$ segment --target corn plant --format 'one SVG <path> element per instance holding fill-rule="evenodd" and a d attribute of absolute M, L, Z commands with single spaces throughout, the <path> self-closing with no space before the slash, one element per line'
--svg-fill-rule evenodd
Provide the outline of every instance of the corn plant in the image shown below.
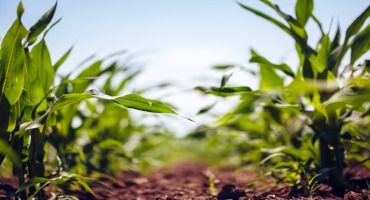
<path fill-rule="evenodd" d="M 293 180 L 301 179 L 305 177 L 309 179 L 303 181 L 311 183 L 306 188 L 314 190 L 319 181 L 326 181 L 332 185 L 336 194 L 343 195 L 348 186 L 343 176 L 343 171 L 345 158 L 351 155 L 351 149 L 357 149 L 356 153 L 361 153 L 362 156 L 368 156 L 368 132 L 364 133 L 369 127 L 368 121 L 370 97 L 369 60 L 362 61 L 363 64 L 355 65 L 364 53 L 368 52 L 370 45 L 370 25 L 363 25 L 370 15 L 370 6 L 366 8 L 352 23 L 346 30 L 344 41 L 341 40 L 341 32 L 338 26 L 335 36 L 331 38 L 329 32 L 324 32 L 321 22 L 313 15 L 314 0 L 296 0 L 295 17 L 284 12 L 276 5 L 267 0 L 259 1 L 277 13 L 283 20 L 276 19 L 256 9 L 240 3 L 242 8 L 263 18 L 275 25 L 295 40 L 296 52 L 300 62 L 296 72 L 288 65 L 284 63 L 275 64 L 251 49 L 250 63 L 258 64 L 260 71 L 260 82 L 259 89 L 254 91 L 245 86 L 227 86 L 226 83 L 231 74 L 224 75 L 220 87 L 207 88 L 201 87 L 196 88 L 205 93 L 221 96 L 239 95 L 242 101 L 228 114 L 221 119 L 222 124 L 247 131 L 251 134 L 258 133 L 264 139 L 271 143 L 286 145 L 290 142 L 294 149 L 279 148 L 280 153 L 274 150 L 265 162 L 279 156 L 286 157 L 284 161 L 291 160 L 299 163 L 293 172 L 292 167 L 282 164 L 276 166 L 276 168 L 285 169 L 278 172 L 287 175 L 297 172 L 293 177 Z M 309 33 L 305 28 L 308 20 L 313 20 L 322 34 L 316 46 L 312 47 L 308 42 Z M 316 171 L 321 170 L 320 177 L 306 173 L 310 171 Z M 345 54 L 350 51 L 350 61 L 344 61 Z M 361 123 L 364 130 L 360 131 L 354 128 Z M 303 164 L 312 159 L 308 165 Z M 312 141 L 309 145 L 307 141 Z"/>
<path fill-rule="evenodd" d="M 137 94 L 128 94 L 120 97 L 116 91 L 121 91 L 124 85 L 124 80 L 115 91 L 107 90 L 112 96 L 106 94 L 90 88 L 95 79 L 103 74 L 117 70 L 118 67 L 114 64 L 103 69 L 102 64 L 105 59 L 96 61 L 71 80 L 70 75 L 63 77 L 59 85 L 55 85 L 57 71 L 68 57 L 71 51 L 70 49 L 53 65 L 45 38 L 49 31 L 59 20 L 51 24 L 57 5 L 57 3 L 49 10 L 28 30 L 22 23 L 22 16 L 25 11 L 21 1 L 17 8 L 17 18 L 4 37 L 1 43 L 0 56 L 0 117 L 0 165 L 7 156 L 13 165 L 13 173 L 18 179 L 19 189 L 13 194 L 22 199 L 30 199 L 44 196 L 43 191 L 50 183 L 59 184 L 77 183 L 83 186 L 86 190 L 91 191 L 89 184 L 104 186 L 90 178 L 75 174 L 70 174 L 62 167 L 69 167 L 65 148 L 79 136 L 71 125 L 74 117 L 80 113 L 79 104 L 90 99 L 96 99 L 109 102 L 125 108 L 129 108 L 156 113 L 164 113 L 177 114 L 174 110 L 164 103 L 154 100 L 145 98 Z M 121 113 L 125 116 L 126 112 L 124 108 Z M 50 155 L 56 155 L 50 160 Z M 113 117 L 120 117 L 118 113 Z M 56 153 L 52 153 L 53 148 Z"/>

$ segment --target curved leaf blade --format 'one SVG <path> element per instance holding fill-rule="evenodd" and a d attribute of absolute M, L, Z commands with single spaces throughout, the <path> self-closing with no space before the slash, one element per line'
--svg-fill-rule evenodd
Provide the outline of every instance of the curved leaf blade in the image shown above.
<path fill-rule="evenodd" d="M 37 39 L 37 36 L 41 34 L 45 29 L 51 21 L 53 17 L 57 6 L 57 1 L 54 6 L 47 11 L 30 29 L 30 31 L 27 37 L 27 41 L 29 41 L 29 45 L 33 44 Z"/>
<path fill-rule="evenodd" d="M 291 68 L 286 64 L 274 64 L 269 61 L 264 57 L 258 54 L 252 50 L 252 57 L 250 60 L 251 63 L 257 63 L 264 67 L 269 67 L 267 68 L 275 69 L 279 70 L 283 72 L 287 75 L 293 78 L 295 77 L 295 75 Z"/>
<path fill-rule="evenodd" d="M 348 28 L 346 32 L 345 40 L 348 41 L 348 40 L 351 36 L 356 34 L 361 28 L 366 19 L 370 16 L 370 4 L 361 15 L 355 19 L 355 20 Z"/>
<path fill-rule="evenodd" d="M 10 104 L 10 105 L 14 105 L 19 98 L 22 92 L 24 83 L 24 65 L 25 55 L 22 43 L 22 40 L 25 38 L 28 31 L 26 29 L 18 18 L 13 24 L 4 37 L 1 45 L 2 53 L 2 57 L 0 65 L 0 78 L 4 79 L 1 83 L 1 87 L 0 102 L 5 94 L 6 96 Z"/>
<path fill-rule="evenodd" d="M 358 34 L 358 36 L 354 39 L 351 52 L 351 64 L 353 65 L 355 61 L 370 49 L 370 25 L 368 25 L 363 31 Z"/>
<path fill-rule="evenodd" d="M 51 86 L 53 85 L 55 73 L 52 64 L 50 54 L 48 48 L 44 39 L 34 46 L 31 52 L 31 55 L 34 60 L 36 65 L 38 69 L 40 80 L 41 83 L 44 91 L 46 93 L 49 91 Z"/>
<path fill-rule="evenodd" d="M 312 15 L 312 13 L 314 6 L 314 1 L 312 0 L 297 0 L 295 8 L 296 15 L 297 19 L 302 26 L 305 26 L 308 20 Z"/>
<path fill-rule="evenodd" d="M 131 108 L 144 111 L 156 113 L 162 113 L 177 114 L 176 112 L 167 105 L 159 101 L 155 100 L 147 99 L 136 94 L 131 94 L 116 98 L 112 101 L 120 105 L 129 108 Z"/>

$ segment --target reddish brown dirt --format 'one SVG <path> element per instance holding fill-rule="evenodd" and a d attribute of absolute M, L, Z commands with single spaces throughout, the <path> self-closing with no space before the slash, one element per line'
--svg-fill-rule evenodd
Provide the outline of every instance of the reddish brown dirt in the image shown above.
<path fill-rule="evenodd" d="M 236 171 L 230 168 L 216 169 L 205 165 L 193 163 L 183 163 L 181 164 L 173 165 L 152 173 L 147 176 L 142 176 L 137 173 L 131 172 L 123 172 L 113 178 L 101 178 L 100 181 L 112 189 L 112 191 L 93 186 L 93 190 L 96 195 L 95 197 L 87 192 L 82 190 L 77 191 L 65 190 L 63 193 L 75 196 L 82 200 L 100 199 L 135 200 L 223 200 L 230 199 L 234 200 L 253 199 L 309 199 L 313 200 L 318 199 L 340 199 L 353 200 L 370 199 L 370 192 L 365 190 L 358 189 L 345 194 L 344 199 L 332 194 L 332 188 L 326 185 L 322 185 L 311 197 L 305 197 L 288 187 L 280 184 L 274 187 L 273 180 L 267 179 L 252 188 L 246 188 L 245 184 L 256 179 L 259 173 L 242 171 Z M 370 170 L 362 165 L 352 168 L 347 168 L 345 172 L 352 185 L 355 189 L 360 187 L 367 188 L 365 179 L 370 183 Z M 215 187 L 212 196 L 209 179 L 213 180 Z M 13 185 L 15 183 L 8 179 L 5 182 L 0 180 L 0 183 L 9 183 Z M 6 197 L 6 194 L 0 190 L 0 197 Z"/>

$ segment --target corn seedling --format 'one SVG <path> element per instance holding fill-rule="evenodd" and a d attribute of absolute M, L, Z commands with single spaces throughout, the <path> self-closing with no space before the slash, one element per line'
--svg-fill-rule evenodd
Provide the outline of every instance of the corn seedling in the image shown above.
<path fill-rule="evenodd" d="M 296 51 L 300 62 L 296 72 L 288 65 L 284 63 L 275 64 L 251 49 L 250 63 L 258 64 L 260 71 L 260 84 L 258 90 L 252 91 L 248 86 L 227 86 L 226 82 L 230 77 L 222 78 L 221 87 L 213 87 L 209 88 L 201 87 L 196 88 L 201 92 L 224 97 L 235 95 L 240 96 L 241 102 L 228 114 L 220 119 L 222 125 L 246 131 L 249 135 L 255 135 L 268 143 L 277 145 L 291 145 L 299 155 L 300 160 L 314 159 L 313 165 L 318 169 L 324 170 L 329 169 L 325 175 L 326 179 L 320 178 L 320 181 L 326 181 L 334 187 L 336 194 L 343 195 L 347 187 L 343 174 L 344 163 L 346 156 L 350 156 L 352 151 L 365 156 L 367 148 L 365 144 L 369 142 L 368 132 L 364 133 L 369 127 L 368 121 L 370 97 L 369 60 L 362 61 L 363 64 L 356 65 L 363 54 L 369 51 L 370 45 L 370 25 L 363 24 L 370 17 L 370 6 L 366 8 L 352 23 L 346 30 L 344 40 L 341 42 L 341 32 L 339 26 L 333 39 L 324 31 L 320 22 L 313 13 L 314 0 L 296 0 L 295 16 L 287 14 L 276 5 L 267 0 L 260 0 L 260 2 L 278 14 L 283 20 L 276 19 L 261 11 L 240 3 L 242 8 L 265 19 L 278 27 L 287 34 L 295 41 Z M 309 34 L 305 27 L 308 20 L 312 20 L 317 26 L 322 35 L 314 48 L 308 42 Z M 312 178 L 310 190 L 315 189 L 318 182 L 317 178 Z M 350 60 L 345 62 L 344 58 L 348 51 L 350 55 Z M 361 130 L 353 128 L 360 125 L 365 129 Z M 306 145 L 310 145 L 309 149 L 302 148 Z M 284 174 L 289 175 L 291 171 L 285 171 Z"/>
<path fill-rule="evenodd" d="M 66 152 L 77 136 L 76 132 L 71 125 L 74 117 L 80 113 L 79 108 L 80 103 L 90 99 L 97 99 L 101 101 L 106 101 L 124 108 L 130 108 L 155 113 L 162 113 L 177 114 L 174 110 L 167 105 L 159 101 L 145 98 L 137 94 L 118 95 L 125 85 L 136 73 L 132 74 L 115 89 L 107 84 L 104 91 L 114 96 L 107 95 L 94 89 L 87 90 L 98 76 L 117 70 L 117 66 L 113 64 L 105 69 L 102 68 L 103 59 L 95 62 L 80 73 L 76 78 L 72 79 L 68 76 L 62 78 L 59 85 L 55 86 L 56 73 L 70 54 L 71 48 L 53 65 L 45 38 L 50 29 L 61 20 L 51 23 L 57 6 L 57 3 L 49 10 L 28 30 L 22 23 L 22 16 L 25 11 L 21 1 L 17 8 L 17 18 L 4 37 L 1 43 L 0 56 L 0 146 L 0 165 L 7 156 L 13 165 L 13 173 L 18 179 L 19 189 L 13 194 L 22 199 L 30 199 L 44 196 L 43 191 L 51 182 L 57 185 L 75 183 L 79 184 L 88 191 L 92 192 L 89 185 L 105 186 L 89 178 L 74 174 L 64 174 L 63 169 L 72 166 Z M 56 149 L 56 155 L 51 161 L 48 157 L 51 149 Z M 84 153 L 79 151 L 82 159 Z M 54 166 L 56 170 L 50 169 Z"/>

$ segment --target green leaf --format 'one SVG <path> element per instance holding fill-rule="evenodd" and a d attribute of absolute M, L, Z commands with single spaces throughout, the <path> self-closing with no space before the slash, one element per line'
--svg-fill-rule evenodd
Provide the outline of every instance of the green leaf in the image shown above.
<path fill-rule="evenodd" d="M 95 62 L 82 71 L 76 78 L 77 79 L 82 79 L 86 78 L 96 77 L 102 74 L 103 70 L 102 72 L 101 66 L 103 62 L 103 60 L 99 60 Z M 81 93 L 85 91 L 88 87 L 95 79 L 92 80 L 88 79 L 88 82 L 85 82 L 73 84 L 73 92 L 76 93 Z"/>
<path fill-rule="evenodd" d="M 292 34 L 288 26 L 285 25 L 281 22 L 268 15 L 257 10 L 248 6 L 244 5 L 240 3 L 238 4 L 245 9 L 250 11 L 255 14 L 265 19 L 274 24 L 290 35 L 292 36 Z"/>
<path fill-rule="evenodd" d="M 13 24 L 4 37 L 2 41 L 1 47 L 2 51 L 2 58 L 0 64 L 0 77 L 2 81 L 0 86 L 1 90 L 0 97 L 0 103 L 2 100 L 4 94 L 11 105 L 14 105 L 19 98 L 22 92 L 24 84 L 24 65 L 25 55 L 24 50 L 22 44 L 22 40 L 26 37 L 27 31 L 18 18 Z"/>
<path fill-rule="evenodd" d="M 314 52 L 314 50 L 308 45 L 307 40 L 307 34 L 304 28 L 299 22 L 289 15 L 286 14 L 281 11 L 278 6 L 272 4 L 270 1 L 266 0 L 260 0 L 264 3 L 273 9 L 281 16 L 287 21 L 290 27 L 289 27 L 285 25 L 281 22 L 275 19 L 268 15 L 250 7 L 239 3 L 239 5 L 243 7 L 245 9 L 250 11 L 274 24 L 283 30 L 287 33 L 294 38 L 294 39 L 301 47 L 302 52 L 306 55 L 308 56 Z"/>
<path fill-rule="evenodd" d="M 330 48 L 330 50 L 331 52 L 339 46 L 340 46 L 340 39 L 341 35 L 340 28 L 338 25 L 337 30 L 335 36 L 332 42 L 332 44 Z"/>
<path fill-rule="evenodd" d="M 241 67 L 237 66 L 232 67 L 229 71 L 228 71 L 224 73 L 222 77 L 220 86 L 221 88 L 225 86 L 228 81 L 235 71 L 236 71 Z"/>
<path fill-rule="evenodd" d="M 324 33 L 321 22 L 319 20 L 316 16 L 312 14 L 311 16 L 314 21 L 318 26 L 320 30 L 320 31 L 323 35 Z"/>
<path fill-rule="evenodd" d="M 52 106 L 49 112 L 52 113 L 60 109 L 73 104 L 81 102 L 81 101 L 89 99 L 94 97 L 91 94 L 87 93 L 71 93 L 73 94 L 68 94 L 64 95 L 57 100 Z"/>
<path fill-rule="evenodd" d="M 331 171 L 331 168 L 325 168 L 321 170 L 320 169 L 320 173 L 316 175 L 309 180 L 308 184 L 310 191 L 311 192 L 316 191 L 314 190 L 318 189 L 319 185 L 318 184 L 324 180 L 325 180 L 326 177 L 328 172 Z"/>
<path fill-rule="evenodd" d="M 351 140 L 346 140 L 346 142 L 348 142 L 358 146 L 365 149 L 369 149 L 369 144 L 365 141 Z"/>
<path fill-rule="evenodd" d="M 324 69 L 327 68 L 329 53 L 330 55 L 331 42 L 329 36 L 327 34 L 323 34 L 318 45 L 318 47 L 317 52 L 318 52 L 317 56 L 317 60 L 320 64 L 324 65 Z"/>
<path fill-rule="evenodd" d="M 277 69 L 283 72 L 289 76 L 293 78 L 295 77 L 294 73 L 291 69 L 287 64 L 274 64 L 269 61 L 264 57 L 259 55 L 255 52 L 253 50 L 251 51 L 252 57 L 250 60 L 251 63 L 257 63 L 262 67 L 267 67 L 273 69 Z"/>
<path fill-rule="evenodd" d="M 43 38 L 38 44 L 34 46 L 31 52 L 31 55 L 37 67 L 39 74 L 40 81 L 42 85 L 44 92 L 44 93 L 48 93 L 52 85 L 53 85 L 55 73 L 52 64 L 49 51 L 45 41 Z"/>
<path fill-rule="evenodd" d="M 54 178 L 49 179 L 49 178 L 38 177 L 32 178 L 23 183 L 17 191 L 16 193 L 19 193 L 30 187 L 34 186 L 38 184 L 44 184 L 43 187 L 46 187 L 49 183 L 53 183 L 57 185 L 61 185 L 75 183 L 82 185 L 87 191 L 94 195 L 94 194 L 89 185 L 98 186 L 108 190 L 112 190 L 112 189 L 97 181 L 93 179 L 79 175 L 73 174 L 67 174 L 69 175 L 64 175 Z"/>
<path fill-rule="evenodd" d="M 55 63 L 53 67 L 55 72 L 57 72 L 57 71 L 59 68 L 66 60 L 69 56 L 71 52 L 73 47 L 71 47 L 59 60 Z"/>
<path fill-rule="evenodd" d="M 347 42 L 349 38 L 353 35 L 357 34 L 359 30 L 360 30 L 363 25 L 365 21 L 370 15 L 370 4 L 361 15 L 355 19 L 355 20 L 348 28 L 346 32 L 346 35 L 345 39 Z"/>
<path fill-rule="evenodd" d="M 244 86 L 228 86 L 226 87 L 221 87 L 223 88 L 215 87 L 206 88 L 202 87 L 197 87 L 194 89 L 207 94 L 212 94 L 212 95 L 225 97 L 230 96 L 238 95 L 243 94 L 243 93 L 252 91 L 251 88 Z"/>
<path fill-rule="evenodd" d="M 30 179 L 25 182 L 21 185 L 17 191 L 17 193 L 18 193 L 32 186 L 36 186 L 34 185 L 47 182 L 49 182 L 51 179 L 40 177 L 37 177 Z"/>
<path fill-rule="evenodd" d="M 325 60 L 320 60 L 320 58 L 314 55 L 311 55 L 309 58 L 310 66 L 312 67 L 314 75 L 314 77 L 316 77 L 318 73 L 322 73 L 325 69 L 326 68 L 325 61 L 327 60 L 323 59 Z M 323 62 L 325 63 L 322 63 Z"/>
<path fill-rule="evenodd" d="M 212 69 L 220 70 L 224 70 L 229 69 L 235 65 L 215 65 L 217 66 L 213 66 Z"/>
<path fill-rule="evenodd" d="M 26 54 L 25 67 L 25 82 L 24 87 L 27 93 L 27 98 L 34 104 L 32 105 L 37 105 L 44 99 L 45 95 L 42 85 L 40 81 L 41 80 L 39 76 L 40 74 L 39 70 L 35 62 L 29 53 Z M 46 110 L 46 101 L 43 102 L 43 103 L 39 105 L 39 111 L 43 111 Z"/>
<path fill-rule="evenodd" d="M 260 81 L 260 86 L 259 86 L 261 90 L 270 90 L 279 89 L 283 88 L 284 80 L 284 78 L 280 77 L 275 71 L 270 68 L 262 67 L 260 67 L 260 72 L 261 76 Z"/>
<path fill-rule="evenodd" d="M 147 99 L 136 94 L 130 94 L 120 97 L 116 98 L 112 101 L 120 105 L 129 108 L 131 108 L 144 111 L 156 113 L 163 113 L 178 114 L 173 110 L 167 105 L 161 102 L 155 100 Z"/>
<path fill-rule="evenodd" d="M 29 41 L 29 45 L 34 44 L 32 43 L 36 42 L 38 35 L 42 33 L 51 21 L 53 17 L 57 6 L 57 1 L 54 6 L 45 13 L 37 22 L 37 23 L 33 25 L 30 29 L 30 31 L 27 37 L 27 41 Z"/>
<path fill-rule="evenodd" d="M 370 49 L 370 25 L 368 25 L 364 30 L 360 32 L 354 40 L 352 45 L 351 56 L 351 64 L 353 65 L 355 61 Z"/>
<path fill-rule="evenodd" d="M 261 0 L 261 1 L 273 9 L 289 24 L 290 28 L 290 30 L 295 34 L 292 34 L 297 41 L 298 42 L 297 38 L 295 35 L 299 36 L 302 39 L 307 40 L 307 34 L 302 24 L 301 24 L 295 19 L 291 16 L 281 11 L 279 7 L 278 6 L 273 4 L 268 0 Z"/>
<path fill-rule="evenodd" d="M 285 91 L 290 95 L 310 94 L 314 93 L 314 92 L 319 90 L 319 88 L 318 86 L 307 81 L 295 80 L 294 80 L 287 86 Z"/>
<path fill-rule="evenodd" d="M 167 105 L 157 100 L 147 99 L 136 94 L 130 94 L 122 96 L 110 96 L 93 89 L 85 92 L 86 93 L 78 93 L 66 94 L 59 98 L 51 107 L 45 114 L 31 122 L 27 122 L 20 125 L 20 130 L 27 130 L 36 128 L 41 125 L 41 121 L 51 113 L 68 106 L 74 104 L 78 103 L 84 100 L 87 100 L 92 98 L 96 98 L 111 101 L 117 104 L 117 105 L 138 110 L 155 113 L 165 113 L 174 114 L 178 115 L 174 110 Z M 183 117 L 191 121 L 191 119 Z"/>
<path fill-rule="evenodd" d="M 23 3 L 21 1 L 18 5 L 17 10 L 17 16 L 20 21 L 22 16 L 23 15 L 24 11 Z"/>
<path fill-rule="evenodd" d="M 5 142 L 1 139 L 0 140 L 0 155 L 5 156 L 3 157 L 8 156 L 14 167 L 20 167 L 20 165 L 21 163 L 19 158 L 12 148 Z M 0 163 L 1 165 L 1 161 Z"/>
<path fill-rule="evenodd" d="M 302 26 L 305 26 L 308 20 L 312 15 L 312 13 L 314 6 L 314 1 L 312 0 L 297 0 L 295 8 L 295 11 L 297 19 Z"/>

